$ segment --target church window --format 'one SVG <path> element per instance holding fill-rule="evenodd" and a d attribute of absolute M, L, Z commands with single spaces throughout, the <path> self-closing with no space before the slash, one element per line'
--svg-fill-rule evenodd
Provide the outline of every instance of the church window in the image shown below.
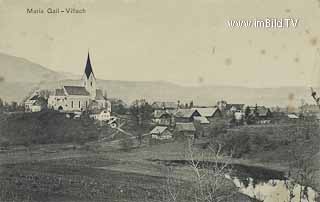
<path fill-rule="evenodd" d="M 88 104 L 86 100 L 86 109 L 88 106 Z"/>
<path fill-rule="evenodd" d="M 71 101 L 71 108 L 73 108 L 73 101 Z"/>
<path fill-rule="evenodd" d="M 79 103 L 79 109 L 81 107 L 80 104 L 80 100 Z"/>
<path fill-rule="evenodd" d="M 91 87 L 93 85 L 91 80 Z"/>

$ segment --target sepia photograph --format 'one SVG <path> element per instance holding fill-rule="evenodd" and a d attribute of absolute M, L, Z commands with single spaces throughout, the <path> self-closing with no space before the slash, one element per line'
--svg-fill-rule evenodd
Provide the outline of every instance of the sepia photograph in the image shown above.
<path fill-rule="evenodd" d="M 227 0 L 5 0 L 0 0 L 0 202 L 320 202 L 320 0 Z"/>

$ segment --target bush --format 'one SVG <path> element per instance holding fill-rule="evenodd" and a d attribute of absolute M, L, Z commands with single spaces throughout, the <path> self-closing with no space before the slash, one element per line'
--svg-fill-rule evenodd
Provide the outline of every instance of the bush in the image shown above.
<path fill-rule="evenodd" d="M 100 131 L 94 124 L 92 120 L 85 116 L 79 120 L 67 119 L 64 114 L 58 112 L 52 111 L 44 111 L 46 112 L 30 113 L 18 114 L 12 115 L 5 120 L 0 122 L 0 137 L 4 137 L 9 141 L 11 145 L 24 145 L 26 146 L 34 144 L 66 143 L 77 143 L 82 144 L 86 142 L 91 140 L 95 140 L 99 137 Z"/>

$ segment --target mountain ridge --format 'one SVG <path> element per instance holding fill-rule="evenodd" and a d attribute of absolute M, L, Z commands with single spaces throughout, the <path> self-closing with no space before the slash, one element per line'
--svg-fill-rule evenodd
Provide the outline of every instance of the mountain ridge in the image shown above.
<path fill-rule="evenodd" d="M 240 86 L 210 85 L 192 86 L 187 86 L 165 81 L 132 81 L 110 80 L 97 79 L 97 84 L 98 88 L 106 89 L 108 93 L 108 97 L 120 98 L 129 103 L 136 99 L 145 99 L 149 101 L 174 101 L 189 102 L 193 100 L 195 104 L 202 105 L 214 105 L 219 100 L 225 100 L 232 103 L 256 104 L 278 106 L 285 106 L 293 103 L 289 99 L 289 95 L 294 95 L 295 98 L 294 103 L 298 106 L 302 99 L 308 102 L 313 102 L 310 96 L 309 87 L 292 87 L 282 86 L 275 88 L 271 87 L 255 88 Z M 39 89 L 48 89 L 52 90 L 63 85 L 81 85 L 80 81 L 81 76 L 70 73 L 56 72 L 43 66 L 20 57 L 12 56 L 0 52 L 0 77 L 4 77 L 2 81 L 0 78 L 0 98 L 9 101 L 22 101 L 32 90 Z"/>

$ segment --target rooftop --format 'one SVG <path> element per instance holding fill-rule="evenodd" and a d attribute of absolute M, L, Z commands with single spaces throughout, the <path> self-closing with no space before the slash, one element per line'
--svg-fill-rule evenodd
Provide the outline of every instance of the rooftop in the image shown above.
<path fill-rule="evenodd" d="M 157 126 L 154 128 L 153 129 L 150 133 L 151 134 L 160 134 L 164 132 L 164 131 L 168 128 L 164 126 Z"/>
<path fill-rule="evenodd" d="M 196 131 L 196 130 L 193 123 L 176 123 L 176 130 L 180 132 L 181 131 L 190 131 L 192 132 Z"/>
<path fill-rule="evenodd" d="M 211 107 L 209 108 L 192 108 L 193 110 L 197 110 L 199 112 L 201 116 L 207 117 L 211 117 L 215 114 L 218 109 L 217 107 Z"/>
<path fill-rule="evenodd" d="M 64 88 L 67 94 L 70 95 L 86 96 L 89 96 L 90 95 L 88 91 L 84 88 L 86 87 L 78 86 L 64 86 Z"/>

